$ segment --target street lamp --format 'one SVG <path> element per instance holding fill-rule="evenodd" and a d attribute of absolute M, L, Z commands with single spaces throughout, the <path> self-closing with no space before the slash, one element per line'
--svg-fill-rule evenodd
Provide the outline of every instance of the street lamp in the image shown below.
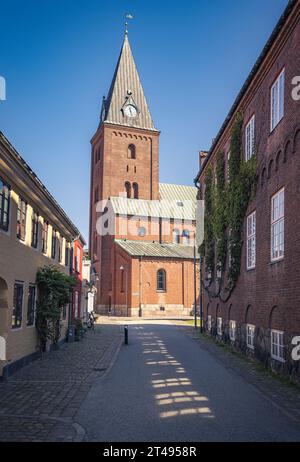
<path fill-rule="evenodd" d="M 128 290 L 127 277 L 128 279 L 127 268 L 126 270 L 122 264 L 120 267 L 120 271 L 125 271 L 125 278 L 126 294 L 126 308 L 127 318 L 128 316 Z"/>
<path fill-rule="evenodd" d="M 197 287 L 196 268 L 197 264 L 196 253 L 196 233 L 194 233 L 194 328 L 197 329 Z"/>

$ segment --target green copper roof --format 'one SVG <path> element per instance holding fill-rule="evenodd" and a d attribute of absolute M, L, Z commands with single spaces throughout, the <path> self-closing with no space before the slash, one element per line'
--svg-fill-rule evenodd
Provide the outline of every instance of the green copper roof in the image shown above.
<path fill-rule="evenodd" d="M 137 241 L 129 240 L 115 239 L 115 242 L 124 250 L 133 257 L 151 257 L 181 259 L 193 259 L 194 251 L 193 246 L 182 245 L 178 244 L 166 244 L 157 242 Z"/>

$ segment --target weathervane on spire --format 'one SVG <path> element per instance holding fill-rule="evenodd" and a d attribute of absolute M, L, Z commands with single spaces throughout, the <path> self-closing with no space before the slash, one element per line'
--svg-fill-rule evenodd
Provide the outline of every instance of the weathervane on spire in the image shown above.
<path fill-rule="evenodd" d="M 133 15 L 127 13 L 125 16 L 126 20 L 125 25 L 125 33 L 127 36 L 128 32 L 128 20 L 130 20 L 134 19 Z"/>

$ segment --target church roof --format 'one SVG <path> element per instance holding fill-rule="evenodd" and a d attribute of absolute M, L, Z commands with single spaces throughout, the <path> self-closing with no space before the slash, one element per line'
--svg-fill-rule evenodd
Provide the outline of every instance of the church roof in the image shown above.
<path fill-rule="evenodd" d="M 101 120 L 105 122 L 120 125 L 157 131 L 154 125 L 147 103 L 131 49 L 127 33 L 126 33 L 116 68 L 107 98 L 103 103 Z M 137 117 L 127 117 L 124 111 L 125 107 L 130 104 L 137 108 Z"/>
<path fill-rule="evenodd" d="M 129 199 L 125 197 L 111 197 L 110 200 L 111 205 L 115 214 L 145 217 L 159 217 L 168 219 L 183 220 L 195 220 L 197 201 L 196 203 L 197 188 L 189 186 L 166 184 L 159 184 L 160 200 Z"/>
<path fill-rule="evenodd" d="M 138 241 L 119 239 L 115 239 L 115 242 L 124 250 L 133 257 L 154 257 L 165 258 L 188 259 L 193 259 L 194 255 L 194 247 L 186 245 L 161 243 L 157 242 Z"/>

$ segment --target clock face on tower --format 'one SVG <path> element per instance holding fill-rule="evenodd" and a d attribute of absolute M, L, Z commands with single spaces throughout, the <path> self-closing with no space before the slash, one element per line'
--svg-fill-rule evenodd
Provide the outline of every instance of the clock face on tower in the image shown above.
<path fill-rule="evenodd" d="M 128 117 L 133 118 L 137 116 L 137 109 L 134 105 L 130 104 L 126 106 L 125 106 L 124 110 L 124 114 Z"/>

